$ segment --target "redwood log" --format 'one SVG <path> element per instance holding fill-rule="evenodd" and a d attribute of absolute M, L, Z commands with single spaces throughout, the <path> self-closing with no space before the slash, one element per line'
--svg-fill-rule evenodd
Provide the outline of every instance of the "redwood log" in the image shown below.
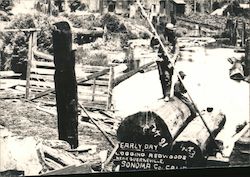
<path fill-rule="evenodd" d="M 213 141 L 211 138 L 210 134 L 206 128 L 200 117 L 196 117 L 185 129 L 176 140 L 176 142 L 184 141 L 185 142 L 189 141 L 199 146 L 203 155 L 207 155 L 207 153 L 212 151 L 212 149 L 210 149 L 215 147 L 212 145 Z M 225 115 L 218 111 L 214 111 L 210 112 L 206 111 L 207 112 L 203 112 L 202 116 L 206 123 L 210 129 L 213 136 L 214 136 L 215 138 L 225 125 L 226 119 Z"/>
<path fill-rule="evenodd" d="M 165 138 L 167 143 L 171 143 L 173 137 L 180 133 L 178 132 L 182 129 L 192 120 L 189 119 L 190 113 L 191 115 L 189 108 L 181 101 L 177 98 L 173 96 L 173 101 L 168 102 L 160 101 L 149 109 L 152 111 L 144 112 L 140 112 L 133 115 L 128 116 L 121 124 L 117 131 L 118 140 L 120 141 L 142 143 L 148 143 L 159 142 L 161 138 Z"/>
<path fill-rule="evenodd" d="M 56 99 L 57 107 L 58 123 L 58 127 L 59 139 L 67 141 L 73 149 L 78 147 L 78 120 L 77 115 L 78 117 L 77 106 L 78 101 L 77 94 L 77 85 L 75 71 L 75 56 L 72 50 L 72 35 L 70 27 L 67 22 L 59 22 L 54 24 L 56 28 L 53 32 L 53 44 L 54 54 L 55 72 L 54 79 L 55 83 Z"/>

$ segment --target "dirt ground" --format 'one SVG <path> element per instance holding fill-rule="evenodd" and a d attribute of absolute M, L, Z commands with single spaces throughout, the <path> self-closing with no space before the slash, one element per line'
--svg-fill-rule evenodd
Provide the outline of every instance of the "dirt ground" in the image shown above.
<path fill-rule="evenodd" d="M 40 138 L 46 140 L 54 140 L 58 139 L 57 120 L 57 116 L 36 109 L 36 105 L 34 103 L 26 102 L 20 99 L 0 99 L 0 124 L 7 128 L 13 133 L 23 137 L 28 137 L 30 136 Z M 112 148 L 100 131 L 94 126 L 88 126 L 88 124 L 83 124 L 79 123 L 78 128 L 79 136 L 78 134 L 79 141 L 79 145 L 97 145 L 97 152 L 103 150 L 111 150 Z M 7 93 L 4 91 L 0 91 L 0 97 L 4 97 Z M 110 136 L 115 142 L 115 137 Z"/>

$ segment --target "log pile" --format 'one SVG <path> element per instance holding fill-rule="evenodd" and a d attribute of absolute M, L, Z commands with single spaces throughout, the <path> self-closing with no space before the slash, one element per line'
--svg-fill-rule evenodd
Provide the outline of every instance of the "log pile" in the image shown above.
<path fill-rule="evenodd" d="M 207 155 L 211 155 L 210 153 L 218 150 L 216 146 L 213 143 L 210 131 L 215 138 L 224 126 L 226 120 L 225 115 L 218 111 L 213 111 L 213 109 L 209 109 L 201 114 L 204 120 L 209 128 L 209 132 L 208 130 L 200 117 L 197 117 L 193 119 L 190 116 L 190 110 L 186 105 L 177 98 L 175 98 L 169 102 L 160 101 L 149 109 L 150 111 L 139 112 L 130 116 L 126 117 L 117 130 L 117 137 L 121 144 L 114 159 L 115 164 L 121 167 L 121 170 L 135 169 L 146 170 L 153 170 L 166 169 L 170 168 L 174 169 L 205 166 L 206 164 Z M 151 163 L 152 159 L 150 159 L 154 153 L 159 153 L 161 157 L 167 156 L 169 159 L 164 159 L 161 163 L 156 160 L 159 155 L 155 155 L 156 159 L 153 163 L 158 163 L 158 166 Z M 139 150 L 143 155 L 144 161 L 142 159 L 139 163 L 133 159 Z M 133 153 L 133 158 L 126 159 L 126 156 L 130 157 Z M 146 164 L 141 162 L 148 162 Z"/>

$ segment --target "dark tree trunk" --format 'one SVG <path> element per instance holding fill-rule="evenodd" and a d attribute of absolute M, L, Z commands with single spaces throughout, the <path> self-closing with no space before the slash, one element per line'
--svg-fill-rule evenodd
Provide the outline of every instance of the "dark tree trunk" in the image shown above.
<path fill-rule="evenodd" d="M 54 53 L 55 73 L 54 78 L 55 82 L 56 100 L 57 104 L 58 120 L 58 125 L 59 139 L 67 141 L 71 146 L 72 148 L 76 148 L 78 145 L 78 120 L 77 105 L 78 101 L 77 94 L 77 86 L 75 72 L 75 58 L 74 53 L 72 50 L 72 35 L 70 27 L 67 22 L 60 22 L 55 24 L 56 28 L 53 32 L 53 43 Z"/>

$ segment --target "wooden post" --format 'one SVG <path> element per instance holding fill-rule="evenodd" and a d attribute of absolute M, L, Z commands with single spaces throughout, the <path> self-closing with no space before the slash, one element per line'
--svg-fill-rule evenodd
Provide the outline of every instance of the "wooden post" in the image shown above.
<path fill-rule="evenodd" d="M 102 15 L 103 13 L 103 0 L 100 0 L 99 3 L 99 11 Z"/>
<path fill-rule="evenodd" d="M 194 13 L 196 13 L 196 0 L 194 0 Z"/>
<path fill-rule="evenodd" d="M 94 101 L 95 97 L 96 83 L 96 78 L 94 78 L 93 83 L 92 87 L 93 85 L 92 96 L 92 101 Z"/>
<path fill-rule="evenodd" d="M 33 50 L 37 50 L 37 31 L 34 31 L 33 34 Z"/>
<path fill-rule="evenodd" d="M 108 87 L 108 96 L 107 105 L 107 109 L 108 111 L 111 107 L 112 103 L 112 94 L 114 79 L 114 69 L 112 65 L 110 68 L 109 80 Z"/>
<path fill-rule="evenodd" d="M 32 57 L 33 53 L 32 50 L 33 44 L 32 46 L 33 38 L 33 32 L 31 32 L 30 35 L 29 40 L 28 55 L 27 67 L 26 74 L 26 91 L 25 98 L 27 99 L 29 98 L 30 82 L 30 77 L 31 63 L 33 56 Z"/>
<path fill-rule="evenodd" d="M 51 0 L 49 0 L 48 3 L 48 15 L 51 16 L 52 14 L 52 4 Z"/>
<path fill-rule="evenodd" d="M 242 42 L 241 47 L 245 47 L 246 39 L 245 40 L 246 34 L 246 26 L 245 22 L 242 22 L 242 27 L 243 27 L 242 31 L 241 42 L 241 44 Z"/>
<path fill-rule="evenodd" d="M 78 147 L 78 120 L 77 105 L 78 101 L 77 92 L 77 85 L 75 71 L 75 56 L 72 50 L 72 35 L 70 27 L 68 23 L 63 21 L 54 24 L 55 28 L 53 31 L 53 45 L 54 53 L 55 73 L 54 77 L 55 83 L 56 99 L 57 107 L 58 123 L 58 127 L 59 139 L 67 141 L 71 146 L 72 149 Z"/>
<path fill-rule="evenodd" d="M 210 13 L 214 12 L 213 11 L 213 0 L 210 0 Z"/>
<path fill-rule="evenodd" d="M 64 8 L 65 6 L 64 11 L 67 13 L 71 12 L 70 11 L 69 4 L 68 0 L 65 0 L 64 3 Z"/>
<path fill-rule="evenodd" d="M 250 39 L 249 37 L 246 41 L 245 54 L 245 75 L 248 76 L 249 76 L 250 72 Z"/>

